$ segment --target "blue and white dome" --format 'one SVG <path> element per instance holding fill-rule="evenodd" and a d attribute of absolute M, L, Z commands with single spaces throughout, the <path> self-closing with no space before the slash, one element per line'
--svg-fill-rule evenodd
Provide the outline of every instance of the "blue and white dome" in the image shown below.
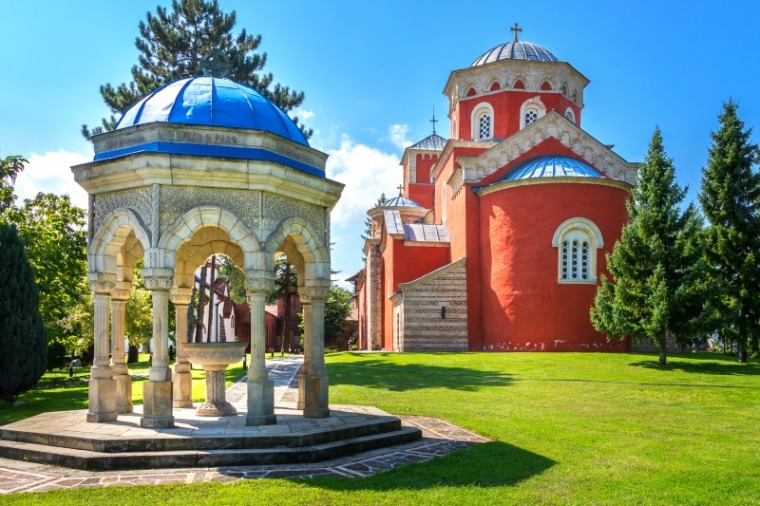
<path fill-rule="evenodd" d="M 267 131 L 308 147 L 308 142 L 299 128 L 286 114 L 255 89 L 224 78 L 206 77 L 182 78 L 170 83 L 150 93 L 126 111 L 118 123 L 116 129 L 157 122 L 238 128 Z"/>
<path fill-rule="evenodd" d="M 594 168 L 584 162 L 566 156 L 556 155 L 542 155 L 526 161 L 518 165 L 506 173 L 499 181 L 514 181 L 526 179 L 566 177 L 601 178 L 605 178 L 602 174 Z"/>
<path fill-rule="evenodd" d="M 557 62 L 560 60 L 549 51 L 540 45 L 529 42 L 518 41 L 514 41 L 496 46 L 483 54 L 472 63 L 471 67 L 483 65 L 505 59 L 518 60 L 541 61 Z"/>
<path fill-rule="evenodd" d="M 383 203 L 382 207 L 413 207 L 418 208 L 422 207 L 419 204 L 412 200 L 399 195 L 399 196 L 387 200 Z"/>

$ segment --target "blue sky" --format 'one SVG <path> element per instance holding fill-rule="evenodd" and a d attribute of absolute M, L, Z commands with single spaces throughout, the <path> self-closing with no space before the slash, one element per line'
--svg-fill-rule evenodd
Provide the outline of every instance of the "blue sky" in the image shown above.
<path fill-rule="evenodd" d="M 450 71 L 465 67 L 493 46 L 511 40 L 510 26 L 517 21 L 523 29 L 521 39 L 542 45 L 588 77 L 582 128 L 630 161 L 642 160 L 655 125 L 660 124 L 668 153 L 675 161 L 680 184 L 690 186 L 689 197 L 694 199 L 721 103 L 731 97 L 740 103 L 739 114 L 748 126 L 760 127 L 760 4 L 752 1 L 637 1 L 518 2 L 482 0 L 476 3 L 416 1 L 263 2 L 251 0 L 219 0 L 224 11 L 238 11 L 238 27 L 264 37 L 259 50 L 269 53 L 266 71 L 273 72 L 277 81 L 307 93 L 300 115 L 315 132 L 310 144 L 330 155 L 327 174 L 347 185 L 333 216 L 334 267 L 347 277 L 361 268 L 361 236 L 366 209 L 382 191 L 391 196 L 402 178 L 399 162 L 403 147 L 430 134 L 433 107 L 439 120 L 438 132 L 448 137 L 447 100 L 441 93 Z M 79 132 L 83 122 L 93 126 L 108 113 L 97 90 L 101 84 L 126 82 L 138 56 L 134 44 L 138 23 L 163 0 L 133 0 L 128 2 L 35 0 L 0 0 L 3 39 L 0 43 L 0 157 L 19 153 L 31 161 L 18 183 L 16 192 L 27 198 L 42 190 L 71 194 L 76 203 L 87 201 L 70 176 L 69 165 L 91 159 L 92 149 Z"/>

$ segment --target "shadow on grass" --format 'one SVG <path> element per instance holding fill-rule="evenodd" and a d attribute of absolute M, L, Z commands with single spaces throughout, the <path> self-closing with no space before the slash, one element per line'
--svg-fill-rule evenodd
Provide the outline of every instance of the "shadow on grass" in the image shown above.
<path fill-rule="evenodd" d="M 511 375 L 499 372 L 491 372 L 481 371 L 464 367 L 450 367 L 421 364 L 396 364 L 382 360 L 368 359 L 359 363 L 335 363 L 329 364 L 329 376 L 331 385 L 350 385 L 384 389 L 397 392 L 430 388 L 445 388 L 463 391 L 475 391 L 484 387 L 501 386 L 506 385 L 512 381 Z"/>
<path fill-rule="evenodd" d="M 488 442 L 423 462 L 408 464 L 361 479 L 341 479 L 316 477 L 308 481 L 309 485 L 331 490 L 348 492 L 359 491 L 421 490 L 437 487 L 489 487 L 512 486 L 544 472 L 557 463 L 548 458 L 500 441 Z"/>
<path fill-rule="evenodd" d="M 742 364 L 738 362 L 736 358 L 729 355 L 699 354 L 690 354 L 686 355 L 677 355 L 668 357 L 668 363 L 664 366 L 659 365 L 657 359 L 649 360 L 645 360 L 630 363 L 630 365 L 654 370 L 667 371 L 678 371 L 690 373 L 730 376 L 760 376 L 760 363 L 753 361 Z M 690 361 L 672 360 L 675 358 L 686 358 Z"/>

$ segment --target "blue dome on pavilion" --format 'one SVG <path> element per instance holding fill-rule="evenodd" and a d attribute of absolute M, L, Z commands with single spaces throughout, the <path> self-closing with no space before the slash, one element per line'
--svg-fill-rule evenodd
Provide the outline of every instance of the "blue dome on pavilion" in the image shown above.
<path fill-rule="evenodd" d="M 116 129 L 157 122 L 236 128 L 266 131 L 308 147 L 308 142 L 299 128 L 285 113 L 254 88 L 223 78 L 209 77 L 180 78 L 150 93 L 127 110 L 116 125 Z"/>

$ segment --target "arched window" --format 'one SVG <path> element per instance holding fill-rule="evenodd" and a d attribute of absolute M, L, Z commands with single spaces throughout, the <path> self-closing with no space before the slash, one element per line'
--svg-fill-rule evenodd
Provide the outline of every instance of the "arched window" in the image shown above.
<path fill-rule="evenodd" d="M 546 114 L 546 108 L 545 106 L 538 96 L 527 100 L 521 105 L 520 127 L 525 128 Z"/>
<path fill-rule="evenodd" d="M 466 96 L 469 97 L 475 96 L 477 92 L 476 91 L 474 88 L 470 88 L 468 91 Z"/>
<path fill-rule="evenodd" d="M 596 283 L 597 278 L 596 274 L 597 268 L 596 262 L 597 250 L 603 246 L 603 240 L 599 228 L 592 222 L 586 218 L 576 217 L 563 222 L 555 232 L 552 242 L 553 246 L 558 248 L 558 283 Z"/>
<path fill-rule="evenodd" d="M 513 87 L 515 89 L 525 89 L 525 86 L 523 81 L 518 79 L 514 84 Z"/>
<path fill-rule="evenodd" d="M 568 107 L 565 113 L 565 117 L 569 120 L 574 123 L 576 123 L 575 114 L 572 108 Z"/>
<path fill-rule="evenodd" d="M 492 106 L 489 104 L 484 102 L 477 105 L 474 109 L 471 117 L 472 127 L 471 138 L 474 140 L 489 140 L 493 139 L 494 133 L 494 115 Z"/>
<path fill-rule="evenodd" d="M 490 90 L 491 91 L 497 91 L 502 88 L 501 87 L 499 83 L 500 82 L 495 82 L 491 85 Z"/>
<path fill-rule="evenodd" d="M 548 81 L 544 81 L 541 85 L 541 90 L 546 91 L 550 91 L 552 90 L 552 86 Z"/>

